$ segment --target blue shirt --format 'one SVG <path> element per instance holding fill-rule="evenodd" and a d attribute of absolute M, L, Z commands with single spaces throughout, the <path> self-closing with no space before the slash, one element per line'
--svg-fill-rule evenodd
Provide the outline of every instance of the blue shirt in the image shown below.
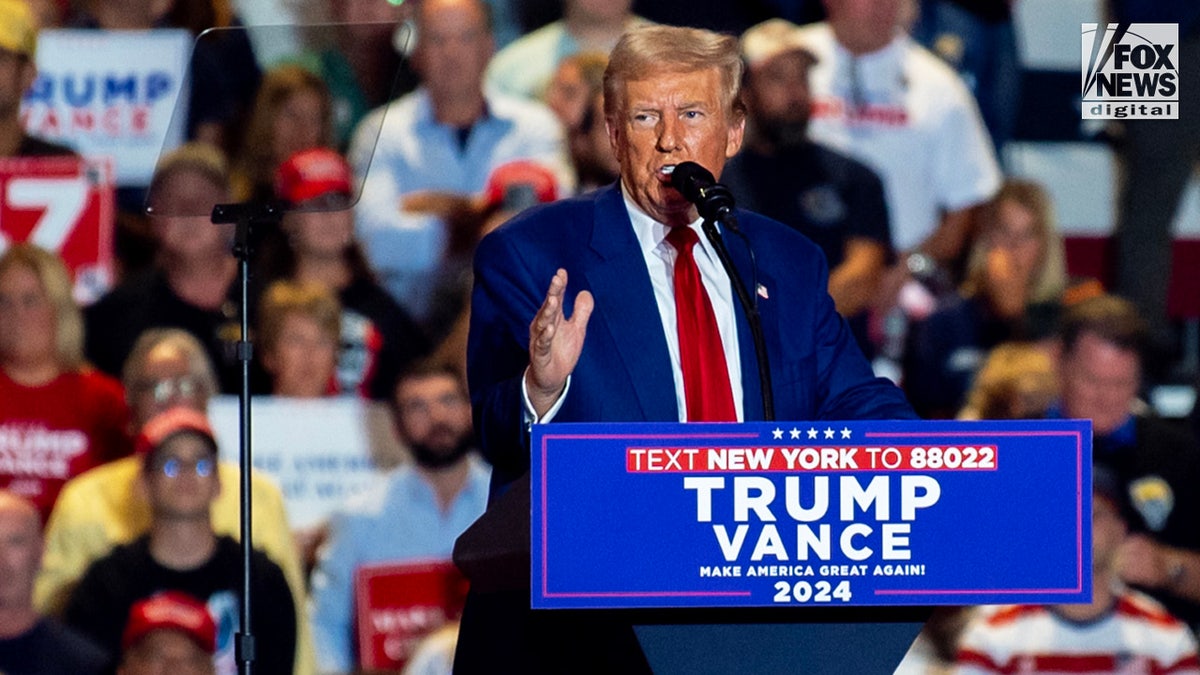
<path fill-rule="evenodd" d="M 570 193 L 574 180 L 565 148 L 564 135 L 555 117 L 544 105 L 500 95 L 487 95 L 487 112 L 473 123 L 464 145 L 460 143 L 459 129 L 437 122 L 428 92 L 422 88 L 367 115 L 357 128 L 348 155 L 363 186 L 355 211 L 358 233 L 371 264 L 385 289 L 420 322 L 428 318 L 429 302 L 448 239 L 444 224 L 433 215 L 401 211 L 402 198 L 411 193 L 425 191 L 450 192 L 469 198 L 483 191 L 491 173 L 500 165 L 519 159 L 533 160 L 548 167 L 558 177 L 560 194 Z"/>
<path fill-rule="evenodd" d="M 354 573 L 357 568 L 366 564 L 424 559 L 449 559 L 458 536 L 485 511 L 491 470 L 472 456 L 466 483 L 447 511 L 442 512 L 432 487 L 412 465 L 402 466 L 350 501 L 345 509 L 331 518 L 329 538 L 322 550 L 312 577 L 310 617 L 320 672 L 349 672 L 355 668 L 353 624 Z"/>

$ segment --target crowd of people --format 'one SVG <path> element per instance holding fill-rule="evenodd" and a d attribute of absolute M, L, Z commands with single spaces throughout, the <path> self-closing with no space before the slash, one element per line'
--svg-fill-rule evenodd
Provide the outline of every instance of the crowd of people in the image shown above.
<path fill-rule="evenodd" d="M 668 2 L 564 0 L 561 8 L 499 0 L 311 0 L 339 23 L 285 60 L 259 63 L 248 35 L 232 29 L 198 41 L 184 143 L 161 156 L 151 181 L 118 199 L 115 281 L 106 295 L 85 306 L 74 299 L 72 275 L 54 250 L 15 241 L 0 253 L 0 673 L 149 673 L 166 662 L 186 673 L 234 673 L 239 600 L 239 468 L 221 458 L 208 404 L 242 387 L 241 298 L 233 225 L 211 223 L 213 205 L 249 201 L 281 206 L 283 216 L 250 232 L 251 392 L 286 399 L 352 398 L 387 412 L 407 459 L 343 505 L 316 531 L 292 532 L 277 477 L 257 469 L 250 474 L 255 538 L 256 668 L 267 673 L 351 673 L 362 666 L 354 614 L 356 571 L 367 564 L 449 558 L 455 539 L 528 467 L 522 421 L 657 418 L 634 410 L 646 381 L 676 386 L 657 402 L 680 419 L 754 419 L 759 404 L 738 387 L 758 375 L 732 367 L 732 399 L 693 409 L 690 379 L 663 369 L 640 321 L 657 330 L 661 319 L 623 300 L 643 259 L 617 255 L 619 246 L 641 245 L 650 269 L 695 255 L 700 275 L 711 275 L 702 243 L 648 241 L 657 224 L 676 225 L 652 161 L 670 143 L 711 162 L 748 216 L 766 287 L 786 301 L 780 325 L 817 323 L 838 349 L 862 353 L 821 367 L 785 349 L 776 366 L 779 406 L 794 415 L 824 415 L 825 404 L 787 386 L 815 369 L 843 416 L 974 419 L 1082 418 L 1093 420 L 1095 474 L 1093 527 L 1095 602 L 1086 606 L 980 608 L 938 614 L 901 667 L 907 673 L 1077 672 L 1063 663 L 1102 658 L 1150 672 L 1200 673 L 1200 445 L 1188 420 L 1160 420 L 1144 401 L 1147 367 L 1168 342 L 1164 292 L 1118 277 L 1124 300 L 1092 280 L 1071 279 L 1047 189 L 1003 170 L 1003 147 L 1012 139 L 1019 90 L 1010 2 L 949 0 L 837 0 L 753 3 L 716 13 L 736 39 L 736 64 L 646 76 L 663 46 L 698 38 L 654 30 L 675 17 Z M 38 31 L 47 28 L 113 30 L 242 26 L 227 0 L 0 0 L 0 158 L 72 155 L 72 148 L 28 134 L 20 125 L 20 99 L 35 81 Z M 1134 124 L 1121 227 L 1163 230 L 1170 215 L 1139 207 L 1151 173 L 1143 157 L 1156 132 Z M 1180 59 L 1199 73 L 1200 9 L 1179 7 Z M 566 371 L 549 345 L 591 321 L 593 351 L 574 351 Z M 729 289 L 712 303 L 730 363 L 738 361 Z M 638 210 L 632 241 L 589 234 L 591 218 L 619 220 Z M 812 318 L 807 303 L 771 274 L 822 285 Z M 688 360 L 672 308 L 664 362 Z M 583 402 L 567 397 L 568 376 L 610 388 Z M 1174 143 L 1186 166 L 1200 154 L 1200 142 L 1185 133 Z M 641 378 L 624 389 L 610 385 L 620 358 Z M 554 205 L 488 237 L 513 216 L 545 202 Z M 1117 16 L 1138 20 L 1138 2 L 1111 1 Z M 567 276 L 543 251 L 582 260 Z M 895 380 L 908 400 L 894 399 L 874 374 Z M 677 120 L 653 118 L 684 98 Z M 1122 246 L 1153 257 L 1126 231 Z M 671 293 L 665 271 L 651 291 Z"/>

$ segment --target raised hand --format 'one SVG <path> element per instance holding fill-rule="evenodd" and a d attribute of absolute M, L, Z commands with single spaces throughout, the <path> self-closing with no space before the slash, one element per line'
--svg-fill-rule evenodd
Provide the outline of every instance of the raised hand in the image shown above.
<path fill-rule="evenodd" d="M 582 291 L 576 296 L 572 318 L 566 318 L 563 311 L 563 302 L 568 278 L 567 271 L 559 268 L 552 279 L 544 301 L 531 323 L 529 347 L 530 364 L 525 375 L 526 387 L 530 401 L 538 417 L 542 417 L 553 405 L 560 395 L 581 354 L 588 321 L 594 307 L 594 299 L 589 291 Z"/>

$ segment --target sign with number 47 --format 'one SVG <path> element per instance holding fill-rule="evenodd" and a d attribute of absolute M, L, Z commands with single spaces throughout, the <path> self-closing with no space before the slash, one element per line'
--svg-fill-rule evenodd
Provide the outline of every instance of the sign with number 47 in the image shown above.
<path fill-rule="evenodd" d="M 0 253 L 15 243 L 30 242 L 59 255 L 74 276 L 76 300 L 88 304 L 98 298 L 111 284 L 112 268 L 115 186 L 111 161 L 107 159 L 60 156 L 60 157 L 0 158 Z"/>

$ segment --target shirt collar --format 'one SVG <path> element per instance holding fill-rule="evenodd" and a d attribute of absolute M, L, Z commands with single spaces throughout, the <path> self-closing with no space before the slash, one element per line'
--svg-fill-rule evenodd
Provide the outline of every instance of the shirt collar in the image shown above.
<path fill-rule="evenodd" d="M 664 241 L 669 229 L 665 224 L 658 222 L 640 208 L 630 197 L 622 181 L 620 184 L 623 201 L 641 250 L 644 256 L 663 251 L 673 251 L 673 247 Z M 706 257 L 719 264 L 716 254 L 711 244 L 703 232 L 701 226 L 703 222 L 702 218 L 698 218 L 687 225 L 697 233 L 699 240 L 698 247 Z M 721 228 L 719 222 L 716 227 Z"/>
<path fill-rule="evenodd" d="M 1130 413 L 1120 425 L 1107 434 L 1094 434 L 1095 439 L 1104 441 L 1102 449 L 1111 450 L 1124 447 L 1133 446 L 1136 442 L 1136 415 Z M 1050 419 L 1065 419 L 1061 401 L 1053 405 L 1047 410 L 1046 417 Z M 1094 448 L 1101 445 L 1094 443 Z"/>
<path fill-rule="evenodd" d="M 451 128 L 438 122 L 434 116 L 432 101 L 427 89 L 423 87 L 418 90 L 416 119 L 419 125 L 428 128 Z M 488 94 L 485 90 L 484 101 L 484 108 L 482 114 L 471 123 L 473 127 L 494 118 L 493 107 L 489 100 Z"/>

